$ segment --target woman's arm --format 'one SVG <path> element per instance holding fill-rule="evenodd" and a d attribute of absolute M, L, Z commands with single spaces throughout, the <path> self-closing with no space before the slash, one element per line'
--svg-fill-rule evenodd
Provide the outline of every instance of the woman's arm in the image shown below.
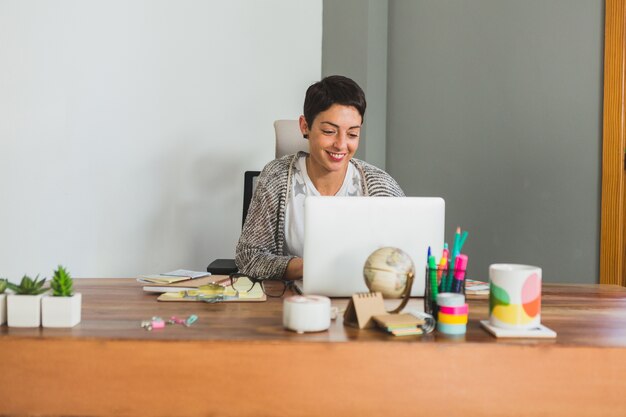
<path fill-rule="evenodd" d="M 298 257 L 294 257 L 289 260 L 287 267 L 283 276 L 283 279 L 290 280 L 295 280 L 303 278 L 303 259 Z"/>
<path fill-rule="evenodd" d="M 289 262 L 293 257 L 280 254 L 276 241 L 278 222 L 279 199 L 276 194 L 278 190 L 269 190 L 267 177 L 273 174 L 265 169 L 259 177 L 256 190 L 252 199 L 240 238 L 237 245 L 235 261 L 241 273 L 255 277 L 270 278 L 283 278 Z"/>

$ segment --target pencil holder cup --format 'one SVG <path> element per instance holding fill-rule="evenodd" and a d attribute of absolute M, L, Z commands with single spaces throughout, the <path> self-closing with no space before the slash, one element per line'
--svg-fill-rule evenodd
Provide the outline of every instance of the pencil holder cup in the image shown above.
<path fill-rule="evenodd" d="M 431 315 L 436 319 L 439 311 L 437 303 L 437 294 L 444 292 L 455 292 L 465 295 L 465 279 L 459 281 L 454 279 L 455 276 L 459 276 L 453 268 L 452 270 L 441 268 L 432 269 L 427 267 L 425 275 L 425 283 L 424 306 L 425 312 Z M 464 277 L 467 272 L 463 271 Z"/>

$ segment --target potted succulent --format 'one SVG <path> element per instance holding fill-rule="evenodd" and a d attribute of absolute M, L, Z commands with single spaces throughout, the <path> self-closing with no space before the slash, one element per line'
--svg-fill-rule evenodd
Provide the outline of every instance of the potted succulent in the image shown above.
<path fill-rule="evenodd" d="M 41 300 L 42 294 L 49 289 L 43 287 L 46 278 L 39 279 L 38 275 L 34 280 L 25 274 L 19 285 L 8 282 L 6 286 L 15 293 L 7 295 L 7 311 L 8 325 L 11 327 L 39 327 L 41 320 Z"/>
<path fill-rule="evenodd" d="M 6 308 L 6 296 L 5 291 L 7 287 L 8 280 L 6 279 L 0 279 L 0 325 L 4 324 L 6 321 L 6 315 L 7 317 Z"/>
<path fill-rule="evenodd" d="M 81 294 L 73 292 L 73 280 L 70 275 L 64 267 L 60 265 L 55 271 L 51 282 L 52 294 L 45 295 L 42 299 L 42 325 L 45 327 L 73 327 L 81 321 Z"/>

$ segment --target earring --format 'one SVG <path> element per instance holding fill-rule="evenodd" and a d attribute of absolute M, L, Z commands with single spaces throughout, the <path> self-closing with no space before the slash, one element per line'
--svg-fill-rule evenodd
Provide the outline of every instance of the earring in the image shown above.
<path fill-rule="evenodd" d="M 309 137 L 309 135 L 308 134 L 304 134 L 303 137 L 304 139 L 308 139 Z"/>

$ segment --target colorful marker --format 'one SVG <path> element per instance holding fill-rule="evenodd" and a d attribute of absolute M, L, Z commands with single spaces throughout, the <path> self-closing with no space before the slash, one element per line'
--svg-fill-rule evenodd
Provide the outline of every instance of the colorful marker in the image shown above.
<path fill-rule="evenodd" d="M 448 264 L 453 268 L 456 264 L 456 258 L 459 253 L 458 249 L 461 231 L 460 233 L 461 228 L 457 226 L 453 246 L 451 256 Z M 444 292 L 452 292 L 452 288 L 453 274 L 454 269 L 450 269 L 449 270 L 445 282 Z"/>
<path fill-rule="evenodd" d="M 456 293 L 462 293 L 462 287 L 464 283 L 465 274 L 467 266 L 468 258 L 465 254 L 459 254 L 456 259 L 454 271 L 454 283 L 453 281 L 451 292 Z"/>
<path fill-rule="evenodd" d="M 437 280 L 437 269 L 436 260 L 434 256 L 429 256 L 428 262 L 429 268 L 429 273 L 431 293 L 431 300 L 436 302 L 438 293 Z"/>
<path fill-rule="evenodd" d="M 447 271 L 449 260 L 449 253 L 448 244 L 444 242 L 444 247 L 443 251 L 442 260 L 445 259 L 446 264 L 445 262 L 444 268 L 441 272 L 441 275 L 439 276 L 440 280 L 440 292 L 445 292 L 445 286 Z"/>

